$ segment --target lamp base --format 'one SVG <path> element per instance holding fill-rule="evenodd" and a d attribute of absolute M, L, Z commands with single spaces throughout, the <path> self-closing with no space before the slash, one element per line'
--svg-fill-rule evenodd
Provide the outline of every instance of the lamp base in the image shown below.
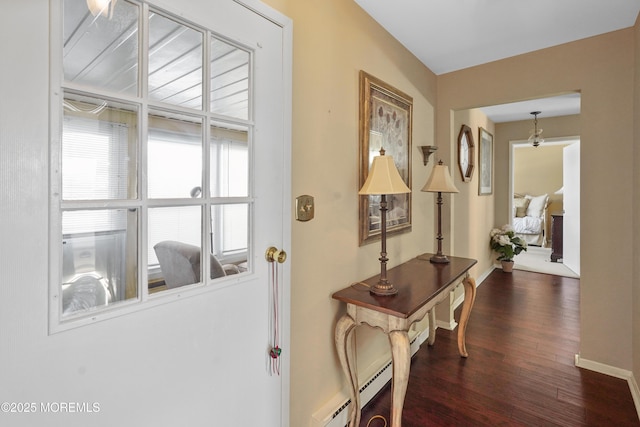
<path fill-rule="evenodd" d="M 398 290 L 390 283 L 386 282 L 379 282 L 375 285 L 371 286 L 370 293 L 380 296 L 389 296 L 397 294 Z"/>
<path fill-rule="evenodd" d="M 447 257 L 446 255 L 441 254 L 437 254 L 435 255 L 434 255 L 429 259 L 431 263 L 449 263 L 450 261 Z"/>

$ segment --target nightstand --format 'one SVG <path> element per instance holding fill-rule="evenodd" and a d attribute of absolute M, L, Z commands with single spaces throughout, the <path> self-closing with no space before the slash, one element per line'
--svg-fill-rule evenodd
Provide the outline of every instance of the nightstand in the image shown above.
<path fill-rule="evenodd" d="M 563 257 L 563 213 L 556 213 L 551 215 L 552 221 L 552 232 L 551 230 L 552 247 L 551 262 L 559 262 Z"/>

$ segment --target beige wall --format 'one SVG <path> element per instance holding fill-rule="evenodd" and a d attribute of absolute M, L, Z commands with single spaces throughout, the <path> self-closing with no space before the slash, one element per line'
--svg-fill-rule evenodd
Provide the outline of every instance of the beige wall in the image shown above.
<path fill-rule="evenodd" d="M 479 167 L 478 163 L 479 137 L 479 127 L 483 128 L 493 135 L 495 144 L 495 126 L 479 109 L 471 109 L 454 112 L 452 123 L 453 149 L 447 154 L 446 141 L 439 139 L 438 142 L 444 161 L 450 165 L 455 184 L 460 192 L 450 197 L 448 216 L 443 222 L 443 227 L 450 225 L 446 228 L 450 233 L 450 238 L 452 242 L 451 253 L 459 256 L 477 259 L 478 263 L 472 271 L 473 276 L 477 277 L 491 268 L 496 256 L 489 249 L 489 230 L 495 226 L 494 213 L 494 194 L 479 196 Z M 469 126 L 472 130 L 475 147 L 474 159 L 475 165 L 471 181 L 464 182 L 458 167 L 457 146 L 457 140 L 463 124 Z M 450 213 L 453 209 L 457 213 L 452 223 L 450 219 Z M 445 240 L 449 234 L 444 232 Z"/>
<path fill-rule="evenodd" d="M 346 386 L 335 352 L 333 333 L 336 321 L 345 308 L 331 298 L 332 293 L 353 283 L 379 273 L 379 242 L 359 247 L 358 234 L 358 73 L 363 70 L 413 97 L 412 179 L 413 183 L 413 227 L 410 233 L 388 239 L 389 266 L 394 266 L 434 247 L 433 194 L 418 191 L 426 181 L 433 161 L 425 168 L 418 145 L 434 145 L 434 115 L 436 92 L 435 76 L 352 1 L 332 0 L 315 2 L 295 0 L 267 0 L 269 4 L 293 19 L 293 147 L 292 193 L 294 197 L 303 194 L 315 196 L 316 216 L 311 222 L 293 222 L 291 257 L 292 278 L 291 339 L 291 426 L 308 426 L 313 414 Z M 377 331 L 361 328 L 357 335 L 359 369 L 362 377 L 366 375 L 367 368 L 388 349 L 388 340 Z"/>
<path fill-rule="evenodd" d="M 551 145 L 536 147 L 529 145 L 517 148 L 514 152 L 513 164 L 514 186 L 514 193 L 536 195 L 548 194 L 551 200 L 561 201 L 562 197 L 554 193 L 562 187 L 563 159 L 563 149 L 567 144 L 561 145 Z"/>
<path fill-rule="evenodd" d="M 496 125 L 496 145 L 502 147 L 506 148 L 497 152 L 498 158 L 496 162 L 501 169 L 499 183 L 502 190 L 496 199 L 496 205 L 499 206 L 496 210 L 496 221 L 498 224 L 507 223 L 510 217 L 508 202 L 509 195 L 508 188 L 509 162 L 509 144 L 513 141 L 521 141 L 527 139 L 531 129 L 531 121 L 518 121 L 514 122 L 500 123 Z M 568 138 L 580 135 L 580 115 L 571 115 L 567 116 L 548 118 L 539 118 L 539 126 L 544 129 L 544 135 L 546 139 L 555 138 Z M 550 195 L 551 199 L 556 201 L 554 205 L 549 207 L 549 213 L 561 209 L 561 203 L 556 199 L 559 195 Z M 516 191 L 525 192 L 528 188 L 524 188 Z M 551 186 L 554 192 L 558 187 Z M 530 191 L 537 190 L 537 187 Z M 562 178 L 560 175 L 560 183 Z"/>
<path fill-rule="evenodd" d="M 448 118 L 451 111 L 547 96 L 579 90 L 581 94 L 580 132 L 581 138 L 581 337 L 581 357 L 630 371 L 632 367 L 631 330 L 632 238 L 629 229 L 632 223 L 633 161 L 633 116 L 634 34 L 631 28 L 444 75 L 438 76 L 438 99 L 436 131 L 438 140 L 451 140 Z M 496 146 L 496 220 L 500 212 L 507 212 L 504 202 L 508 195 L 508 145 L 499 142 Z M 466 213 L 454 211 L 454 223 L 464 220 Z M 611 182 L 615 182 L 617 191 L 610 191 Z M 611 206 L 615 206 L 615 218 L 612 218 Z"/>
<path fill-rule="evenodd" d="M 545 219 L 545 231 L 546 241 L 550 240 L 551 214 L 563 210 L 563 195 L 554 193 L 562 187 L 563 179 L 563 148 L 567 145 L 544 145 L 537 147 L 529 145 L 513 150 L 513 177 L 514 193 L 536 196 L 546 194 L 550 198 Z"/>
<path fill-rule="evenodd" d="M 312 414 L 343 388 L 344 382 L 334 350 L 333 327 L 345 308 L 330 299 L 332 292 L 377 272 L 378 245 L 358 246 L 357 224 L 358 132 L 358 72 L 362 69 L 414 97 L 413 170 L 413 232 L 389 240 L 390 265 L 395 265 L 425 250 L 433 250 L 434 207 L 432 195 L 416 191 L 432 168 L 423 166 L 417 150 L 417 145 L 439 145 L 436 157 L 448 163 L 461 193 L 445 198 L 445 252 L 480 259 L 476 275 L 493 261 L 486 239 L 491 227 L 508 222 L 508 145 L 502 137 L 512 137 L 508 128 L 504 130 L 462 110 L 576 91 L 582 93 L 582 111 L 573 126 L 581 136 L 582 204 L 581 357 L 624 369 L 632 369 L 631 339 L 632 333 L 632 238 L 629 229 L 632 220 L 633 164 L 633 30 L 624 30 L 440 76 L 434 76 L 351 1 L 333 0 L 314 2 L 294 0 L 269 0 L 265 1 L 294 20 L 293 143 L 293 195 L 310 194 L 316 198 L 316 218 L 308 223 L 292 223 L 292 273 L 291 426 L 307 426 Z M 471 183 L 460 183 L 453 149 L 460 122 L 468 120 L 477 139 L 477 126 L 487 126 L 495 136 L 494 194 L 490 196 L 477 196 L 477 170 Z M 367 367 L 386 348 L 386 341 L 365 328 L 357 337 L 360 368 Z M 610 183 L 615 182 L 619 191 L 611 192 Z M 611 206 L 615 206 L 615 218 L 611 218 Z"/>

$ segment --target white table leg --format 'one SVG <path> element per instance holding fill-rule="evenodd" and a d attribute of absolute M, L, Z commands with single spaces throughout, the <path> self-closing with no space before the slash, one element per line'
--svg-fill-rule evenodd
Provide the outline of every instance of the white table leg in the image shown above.
<path fill-rule="evenodd" d="M 354 320 L 346 313 L 337 323 L 335 331 L 335 342 L 338 355 L 342 368 L 348 380 L 349 390 L 352 404 L 349 411 L 349 417 L 350 421 L 348 426 L 353 427 L 358 427 L 360 420 L 361 413 L 360 402 L 360 396 L 358 388 L 357 367 L 354 350 L 353 335 L 356 326 Z"/>
<path fill-rule="evenodd" d="M 435 342 L 436 336 L 436 308 L 434 307 L 433 309 L 429 311 L 428 315 L 429 323 L 429 335 L 428 337 L 427 342 L 429 346 L 433 346 Z"/>
<path fill-rule="evenodd" d="M 391 427 L 401 427 L 402 419 L 402 412 L 408 384 L 411 358 L 410 349 L 410 345 L 407 331 L 399 331 L 392 331 L 388 334 L 391 346 L 393 371 L 392 377 L 391 416 Z"/>

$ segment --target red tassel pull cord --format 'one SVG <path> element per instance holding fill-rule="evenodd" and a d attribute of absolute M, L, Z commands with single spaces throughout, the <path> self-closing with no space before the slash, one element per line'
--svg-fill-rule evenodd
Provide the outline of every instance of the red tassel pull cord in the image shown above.
<path fill-rule="evenodd" d="M 282 351 L 279 347 L 274 347 L 276 348 L 272 348 L 270 352 L 270 356 L 274 359 L 276 359 L 280 356 Z"/>
<path fill-rule="evenodd" d="M 278 308 L 279 296 L 279 282 L 277 264 L 276 262 L 270 262 L 271 268 L 270 283 L 272 303 L 272 316 L 273 340 L 271 349 L 269 353 L 271 365 L 271 371 L 272 375 L 280 375 L 280 357 L 282 353 L 282 349 L 279 346 L 279 312 Z"/>

